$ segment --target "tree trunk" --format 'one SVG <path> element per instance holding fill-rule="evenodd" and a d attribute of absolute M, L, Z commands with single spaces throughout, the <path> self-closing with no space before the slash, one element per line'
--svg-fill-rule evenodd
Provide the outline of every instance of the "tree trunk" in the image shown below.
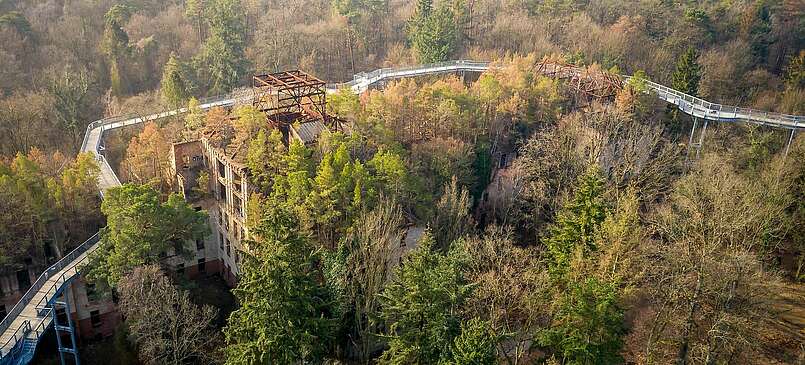
<path fill-rule="evenodd" d="M 355 72 L 355 67 L 354 52 L 353 47 L 354 49 L 353 31 L 351 25 L 348 25 L 348 34 L 349 48 L 350 56 L 351 68 L 351 72 L 354 76 Z"/>
<path fill-rule="evenodd" d="M 718 333 L 716 333 L 715 338 L 712 339 L 708 348 L 707 356 L 705 362 L 708 365 L 715 365 L 718 358 L 718 353 L 721 346 L 721 342 Z M 737 280 L 733 280 L 730 285 L 730 290 L 729 295 L 723 306 L 722 313 L 727 313 L 730 311 L 733 298 L 734 298 L 737 284 Z M 716 322 L 718 323 L 714 326 L 720 331 L 722 327 L 722 322 Z"/>
<path fill-rule="evenodd" d="M 686 365 L 689 349 L 690 337 L 690 333 L 694 325 L 694 315 L 698 305 L 698 299 L 701 289 L 701 274 L 697 269 L 697 279 L 694 294 L 690 304 L 690 308 L 688 314 L 682 336 L 682 341 L 680 345 L 677 362 L 678 365 Z"/>

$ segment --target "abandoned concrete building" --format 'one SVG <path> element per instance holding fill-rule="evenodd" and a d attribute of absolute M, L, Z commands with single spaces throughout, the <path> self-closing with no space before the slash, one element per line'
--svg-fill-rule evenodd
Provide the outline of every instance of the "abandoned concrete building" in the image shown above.
<path fill-rule="evenodd" d="M 211 233 L 206 239 L 187 243 L 190 255 L 184 256 L 171 252 L 160 253 L 164 265 L 171 268 L 177 275 L 192 279 L 207 275 L 219 275 L 231 286 L 235 286 L 244 248 L 243 243 L 249 234 L 246 226 L 248 197 L 254 190 L 249 181 L 249 171 L 245 164 L 249 140 L 235 136 L 236 131 L 212 129 L 190 140 L 172 144 L 170 155 L 171 168 L 179 191 L 197 210 L 207 210 Z M 253 77 L 251 105 L 263 113 L 267 127 L 281 131 L 286 145 L 295 139 L 306 145 L 313 145 L 323 134 L 338 131 L 347 133 L 351 130 L 348 122 L 326 114 L 326 91 L 324 82 L 299 70 L 257 75 Z M 122 319 L 112 296 L 97 291 L 93 285 L 78 276 L 64 293 L 71 304 L 70 308 L 56 308 L 57 315 L 64 324 L 67 320 L 65 309 L 69 310 L 78 342 L 112 336 Z M 42 265 L 27 261 L 18 270 L 0 273 L 0 318 L 4 317 L 32 285 L 38 273 L 43 270 Z M 414 247 L 423 230 L 418 227 L 409 227 L 400 239 L 399 248 L 394 253 L 394 262 L 399 262 L 404 252 Z M 230 123 L 235 119 L 233 109 L 224 112 Z"/>
<path fill-rule="evenodd" d="M 249 181 L 249 171 L 245 164 L 248 151 L 249 137 L 235 136 L 238 131 L 231 130 L 228 122 L 225 127 L 208 129 L 201 132 L 197 139 L 173 144 L 171 162 L 181 193 L 195 206 L 209 212 L 212 235 L 208 240 L 209 245 L 216 248 L 216 255 L 209 257 L 229 285 L 234 285 L 241 261 L 241 253 L 244 249 L 243 241 L 248 237 L 248 230 L 246 226 L 248 197 L 254 190 Z M 307 145 L 315 143 L 321 134 L 347 130 L 346 122 L 326 114 L 326 91 L 324 82 L 300 70 L 254 75 L 252 87 L 253 95 L 252 104 L 265 118 L 265 127 L 281 130 L 285 144 L 297 140 Z"/>

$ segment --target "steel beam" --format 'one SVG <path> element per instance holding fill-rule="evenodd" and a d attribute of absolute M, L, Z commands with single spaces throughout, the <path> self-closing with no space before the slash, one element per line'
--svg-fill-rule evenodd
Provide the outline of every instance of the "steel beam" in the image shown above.
<path fill-rule="evenodd" d="M 67 293 L 63 293 L 64 301 L 55 301 L 50 305 L 53 318 L 54 331 L 56 336 L 59 355 L 61 365 L 66 365 L 65 354 L 72 355 L 75 365 L 80 365 L 80 358 L 77 349 L 77 343 L 75 335 L 75 328 L 71 317 L 69 301 L 69 296 Z M 59 324 L 57 311 L 62 307 L 67 318 L 67 326 Z M 66 333 L 69 333 L 70 339 L 69 347 L 65 347 L 62 338 L 62 333 Z"/>
<path fill-rule="evenodd" d="M 796 132 L 796 128 L 792 129 L 787 143 L 784 155 L 786 157 L 788 156 L 790 149 L 792 143 Z"/>

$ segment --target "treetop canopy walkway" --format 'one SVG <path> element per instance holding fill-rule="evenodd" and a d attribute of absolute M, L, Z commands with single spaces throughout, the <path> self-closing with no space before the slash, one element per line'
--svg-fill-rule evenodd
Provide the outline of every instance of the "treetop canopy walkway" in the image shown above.
<path fill-rule="evenodd" d="M 27 364 L 33 357 L 37 344 L 49 326 L 54 324 L 55 304 L 69 283 L 79 275 L 82 266 L 93 251 L 99 247 L 100 238 L 97 233 L 44 271 L 0 323 L 0 365 Z M 679 110 L 696 118 L 720 122 L 743 122 L 791 130 L 793 138 L 794 131 L 805 128 L 805 117 L 757 110 L 713 103 L 644 79 L 649 92 L 664 101 L 677 106 Z M 394 79 L 458 72 L 484 72 L 494 66 L 488 62 L 458 60 L 426 65 L 394 68 L 383 68 L 367 73 L 355 74 L 352 81 L 326 85 L 326 91 L 332 93 L 344 88 L 358 94 L 364 92 L 374 85 Z M 104 132 L 122 127 L 139 124 L 185 113 L 187 107 L 144 116 L 129 115 L 102 119 L 89 124 L 80 151 L 94 154 L 99 162 L 101 169 L 97 185 L 102 197 L 108 189 L 122 185 L 104 156 L 102 142 Z M 578 83 L 579 87 L 586 81 L 585 68 L 544 62 L 535 71 L 546 76 L 570 80 Z M 240 102 L 250 101 L 253 96 L 238 97 L 230 95 L 201 99 L 199 107 L 204 110 L 222 106 L 233 106 Z M 615 76 L 621 83 L 629 80 L 631 75 Z M 609 79 L 604 87 L 612 87 L 612 79 Z M 60 351 L 73 351 L 61 347 Z"/>

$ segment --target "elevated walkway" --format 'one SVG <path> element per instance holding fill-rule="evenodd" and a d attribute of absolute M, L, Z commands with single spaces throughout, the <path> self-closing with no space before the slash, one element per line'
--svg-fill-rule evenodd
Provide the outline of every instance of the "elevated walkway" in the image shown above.
<path fill-rule="evenodd" d="M 805 117 L 738 107 L 714 103 L 678 91 L 663 85 L 646 80 L 647 85 L 659 99 L 675 105 L 684 113 L 697 118 L 720 122 L 743 122 L 793 130 L 805 128 Z M 626 81 L 632 76 L 623 76 Z"/>
<path fill-rule="evenodd" d="M 52 304 L 61 294 L 66 287 L 79 273 L 80 266 L 86 262 L 88 256 L 98 247 L 99 233 L 96 234 L 44 271 L 7 315 L 0 324 L 0 364 L 27 364 L 33 356 L 36 345 L 52 322 Z"/>
<path fill-rule="evenodd" d="M 43 272 L 32 286 L 0 323 L 0 365 L 27 364 L 32 358 L 38 342 L 45 331 L 52 323 L 53 304 L 73 279 L 80 274 L 80 268 L 99 244 L 99 234 L 97 233 Z M 743 122 L 787 129 L 794 131 L 805 127 L 805 117 L 774 113 L 717 104 L 685 94 L 662 85 L 646 81 L 652 93 L 662 100 L 675 105 L 683 112 L 695 117 L 718 122 Z M 378 83 L 401 78 L 456 72 L 482 72 L 489 69 L 490 63 L 466 60 L 459 60 L 427 65 L 396 68 L 386 68 L 355 75 L 351 82 L 327 85 L 327 92 L 334 92 L 340 89 L 347 88 L 356 93 L 362 93 Z M 124 116 L 102 119 L 89 124 L 80 151 L 95 154 L 101 168 L 98 185 L 102 197 L 108 189 L 122 185 L 102 152 L 103 133 L 110 130 L 185 113 L 187 107 L 145 116 Z M 218 106 L 231 106 L 250 97 L 237 99 L 228 95 L 201 100 L 200 108 L 205 110 Z M 624 81 L 631 76 L 623 76 Z"/>
<path fill-rule="evenodd" d="M 333 92 L 342 88 L 348 88 L 355 93 L 361 93 L 369 89 L 369 87 L 375 84 L 396 79 L 445 73 L 462 72 L 485 72 L 489 67 L 491 63 L 487 62 L 466 60 L 459 60 L 455 61 L 450 61 L 433 64 L 394 68 L 383 68 L 367 73 L 361 73 L 354 75 L 353 80 L 345 83 L 327 85 L 328 91 Z"/>
<path fill-rule="evenodd" d="M 805 116 L 789 115 L 715 103 L 683 93 L 663 85 L 646 80 L 646 84 L 650 90 L 659 99 L 677 106 L 679 110 L 689 115 L 702 119 L 721 122 L 743 122 L 787 129 L 805 129 Z M 385 68 L 376 70 L 372 72 L 356 74 L 350 82 L 327 85 L 328 91 L 333 92 L 339 89 L 347 88 L 356 93 L 362 93 L 374 84 L 395 79 L 454 72 L 482 72 L 490 69 L 490 63 L 467 60 L 458 60 L 434 64 L 399 68 Z M 632 76 L 622 75 L 623 80 L 629 80 Z M 577 68 L 570 72 L 579 72 Z"/>

